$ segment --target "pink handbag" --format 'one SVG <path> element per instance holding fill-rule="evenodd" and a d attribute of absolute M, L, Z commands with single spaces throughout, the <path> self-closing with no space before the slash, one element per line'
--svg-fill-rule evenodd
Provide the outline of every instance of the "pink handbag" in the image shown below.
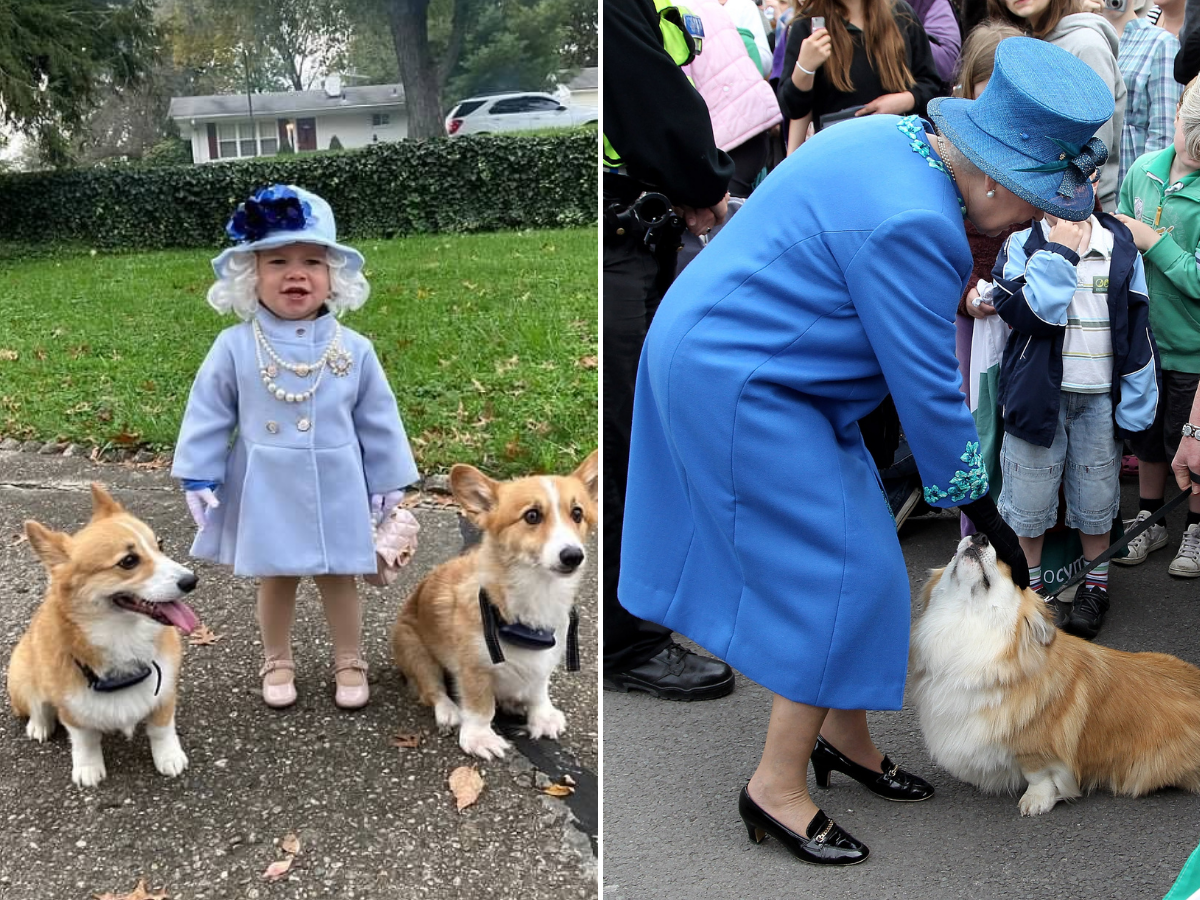
<path fill-rule="evenodd" d="M 393 508 L 387 517 L 374 530 L 374 542 L 376 551 L 377 567 L 376 573 L 363 576 L 366 582 L 378 587 L 385 587 L 391 584 L 398 575 L 400 568 L 407 564 L 417 550 L 417 534 L 420 529 L 419 523 L 409 510 L 397 506 Z"/>

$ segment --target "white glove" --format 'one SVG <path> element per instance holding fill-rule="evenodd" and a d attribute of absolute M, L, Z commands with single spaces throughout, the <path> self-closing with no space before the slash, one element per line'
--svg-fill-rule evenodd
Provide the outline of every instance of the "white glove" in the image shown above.
<path fill-rule="evenodd" d="M 373 524 L 378 525 L 384 521 L 392 510 L 396 506 L 402 501 L 406 492 L 402 489 L 380 494 L 371 494 L 370 502 Z"/>
<path fill-rule="evenodd" d="M 220 502 L 215 496 L 212 490 L 207 488 L 196 491 L 185 491 L 185 497 L 187 505 L 199 529 L 202 530 L 206 527 L 208 510 L 219 506 Z"/>

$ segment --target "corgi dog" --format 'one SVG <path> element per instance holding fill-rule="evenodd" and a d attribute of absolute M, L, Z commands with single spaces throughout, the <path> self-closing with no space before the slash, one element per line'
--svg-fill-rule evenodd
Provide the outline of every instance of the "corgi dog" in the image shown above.
<path fill-rule="evenodd" d="M 439 566 L 418 584 L 401 609 L 392 632 L 394 658 L 426 706 L 432 706 L 437 724 L 444 729 L 459 728 L 459 744 L 466 753 L 489 760 L 502 757 L 510 744 L 491 728 L 496 706 L 525 714 L 529 736 L 555 738 L 565 729 L 565 715 L 550 702 L 548 683 L 574 638 L 575 620 L 573 608 L 586 558 L 585 543 L 596 522 L 598 480 L 597 455 L 595 451 L 569 476 L 535 476 L 497 483 L 470 465 L 454 465 L 450 477 L 452 491 L 468 518 L 482 530 L 482 542 L 464 554 Z M 461 698 L 458 704 L 447 694 L 444 675 L 453 674 Z"/>
<path fill-rule="evenodd" d="M 1012 791 L 1027 785 L 1018 805 L 1022 816 L 1039 815 L 1098 786 L 1120 795 L 1139 796 L 1169 785 L 1200 792 L 1200 669 L 1175 657 L 1152 652 L 1130 653 L 1107 648 L 1057 630 L 1042 596 L 1014 585 L 1009 567 L 999 560 L 985 535 L 963 538 L 950 565 L 933 572 L 914 613 L 909 670 L 911 697 L 933 760 L 958 778 L 989 792 Z"/>
<path fill-rule="evenodd" d="M 107 776 L 100 739 L 104 732 L 121 731 L 130 739 L 138 723 L 145 721 L 155 767 L 165 776 L 178 776 L 189 764 L 175 730 L 176 684 L 183 653 L 177 629 L 188 634 L 199 624 L 196 615 L 181 599 L 196 587 L 197 576 L 163 554 L 151 528 L 129 513 L 98 484 L 92 484 L 93 513 L 88 525 L 73 535 L 53 531 L 33 520 L 24 523 L 29 543 L 50 575 L 45 597 L 11 656 L 6 684 L 13 712 L 28 720 L 26 734 L 35 741 L 46 742 L 60 720 L 71 738 L 73 783 L 93 788 Z"/>

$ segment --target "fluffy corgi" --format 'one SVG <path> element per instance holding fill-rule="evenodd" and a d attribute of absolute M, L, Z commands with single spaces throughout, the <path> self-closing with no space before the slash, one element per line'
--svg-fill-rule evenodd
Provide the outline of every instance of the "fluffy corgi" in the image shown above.
<path fill-rule="evenodd" d="M 50 575 L 45 597 L 11 657 L 6 681 L 13 712 L 28 719 L 26 735 L 41 743 L 49 738 L 60 720 L 69 733 L 72 752 L 72 780 L 81 787 L 95 786 L 107 776 L 100 740 L 104 732 L 121 731 L 129 738 L 144 719 L 155 766 L 162 775 L 178 776 L 189 763 L 175 730 L 176 682 L 183 652 L 176 628 L 188 634 L 198 623 L 196 615 L 180 599 L 196 587 L 197 576 L 163 554 L 150 527 L 129 513 L 97 484 L 92 484 L 93 514 L 89 523 L 74 535 L 55 532 L 32 520 L 24 523 L 29 542 Z"/>
<path fill-rule="evenodd" d="M 1057 631 L 1043 599 L 1032 591 L 1015 588 L 1007 565 L 998 560 L 985 535 L 963 538 L 949 566 L 934 571 L 918 605 L 912 630 L 910 669 L 911 695 L 931 757 L 956 777 L 987 791 L 1011 791 L 1028 784 L 1018 806 L 1022 815 L 1038 815 L 1099 785 L 1119 795 L 1140 796 L 1169 785 L 1200 792 L 1200 669 L 1167 654 L 1122 652 Z"/>
<path fill-rule="evenodd" d="M 530 737 L 556 738 L 565 727 L 565 716 L 552 704 L 548 692 L 549 678 L 567 653 L 574 629 L 573 607 L 585 561 L 585 542 L 595 524 L 598 482 L 597 455 L 595 451 L 569 476 L 537 476 L 497 483 L 469 465 L 454 465 L 450 478 L 452 491 L 467 516 L 483 531 L 482 544 L 437 568 L 419 583 L 400 611 L 392 633 L 394 659 L 417 690 L 421 703 L 432 707 L 440 728 L 459 727 L 459 744 L 465 752 L 486 759 L 501 758 L 510 744 L 491 728 L 496 706 L 525 713 Z M 446 692 L 444 672 L 454 675 L 461 701 L 456 704 Z"/>

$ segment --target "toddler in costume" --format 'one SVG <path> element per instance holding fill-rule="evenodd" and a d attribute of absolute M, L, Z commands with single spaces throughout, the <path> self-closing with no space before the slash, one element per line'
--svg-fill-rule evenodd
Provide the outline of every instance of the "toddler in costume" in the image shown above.
<path fill-rule="evenodd" d="M 266 660 L 261 670 L 263 699 L 271 707 L 286 707 L 296 700 L 290 637 L 298 584 L 302 576 L 313 576 L 322 599 L 335 653 L 336 704 L 355 709 L 368 702 L 367 668 L 360 655 L 361 609 L 354 576 L 377 573 L 372 525 L 385 519 L 418 474 L 392 392 L 370 341 L 340 324 L 338 314 L 361 307 L 369 293 L 360 252 L 337 243 L 333 211 L 322 198 L 293 186 L 272 185 L 239 206 L 225 229 L 237 243 L 212 261 L 217 278 L 207 300 L 220 313 L 235 312 L 243 321 L 219 333 L 193 382 L 177 445 L 172 474 L 183 482 L 188 506 L 199 527 L 191 555 L 233 567 L 235 575 L 259 577 L 258 614 Z"/>

